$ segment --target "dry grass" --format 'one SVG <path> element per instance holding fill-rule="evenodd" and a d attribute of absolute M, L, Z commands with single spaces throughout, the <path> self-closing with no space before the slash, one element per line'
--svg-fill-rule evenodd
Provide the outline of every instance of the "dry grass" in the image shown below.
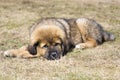
<path fill-rule="evenodd" d="M 1 55 L 0 56 L 0 80 L 119 80 L 120 76 L 120 13 L 120 1 L 118 0 L 103 0 L 105 1 L 99 0 L 0 0 L 0 51 Z M 92 49 L 80 50 L 75 50 L 67 54 L 66 56 L 59 60 L 55 61 L 48 61 L 40 58 L 30 59 L 8 58 L 4 58 L 2 55 L 2 51 L 13 48 L 19 48 L 20 46 L 28 44 L 29 40 L 28 31 L 29 26 L 30 26 L 36 21 L 40 18 L 42 18 L 43 17 L 59 17 L 70 18 L 74 17 L 76 18 L 81 17 L 85 17 L 92 18 L 96 20 L 103 25 L 106 30 L 112 32 L 116 35 L 116 41 L 103 43 L 104 44 Z"/>

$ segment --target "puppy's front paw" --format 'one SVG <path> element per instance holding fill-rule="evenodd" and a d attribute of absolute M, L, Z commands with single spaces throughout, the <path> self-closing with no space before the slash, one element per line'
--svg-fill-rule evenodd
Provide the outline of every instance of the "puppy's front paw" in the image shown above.
<path fill-rule="evenodd" d="M 15 57 L 14 52 L 14 50 L 8 50 L 4 52 L 3 55 L 5 57 Z"/>

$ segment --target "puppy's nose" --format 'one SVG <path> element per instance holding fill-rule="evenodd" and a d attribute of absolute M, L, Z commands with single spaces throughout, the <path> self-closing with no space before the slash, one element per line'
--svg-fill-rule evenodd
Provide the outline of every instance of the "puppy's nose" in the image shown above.
<path fill-rule="evenodd" d="M 57 52 L 52 52 L 50 55 L 50 57 L 54 60 L 58 57 Z"/>

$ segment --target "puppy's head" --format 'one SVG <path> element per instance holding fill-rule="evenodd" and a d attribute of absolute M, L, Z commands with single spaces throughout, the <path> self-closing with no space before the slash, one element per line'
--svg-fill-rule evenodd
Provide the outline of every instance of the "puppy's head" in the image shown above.
<path fill-rule="evenodd" d="M 50 27 L 51 26 L 47 27 L 49 26 L 43 26 L 45 27 L 40 27 L 34 30 L 31 35 L 31 45 L 28 46 L 28 50 L 30 53 L 30 54 L 34 55 L 38 55 L 42 56 L 47 59 L 49 60 L 53 60 L 60 59 L 61 56 L 66 52 L 65 49 L 66 48 L 65 45 L 66 36 L 64 31 L 59 28 L 54 26 Z"/>

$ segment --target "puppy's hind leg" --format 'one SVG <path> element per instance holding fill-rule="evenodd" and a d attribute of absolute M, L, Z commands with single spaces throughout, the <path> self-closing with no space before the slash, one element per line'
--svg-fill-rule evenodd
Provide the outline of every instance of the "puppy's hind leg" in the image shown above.
<path fill-rule="evenodd" d="M 82 49 L 88 48 L 92 48 L 96 46 L 97 46 L 97 44 L 96 40 L 95 40 L 91 38 L 90 38 L 84 43 L 80 43 L 75 46 L 75 48 Z"/>

